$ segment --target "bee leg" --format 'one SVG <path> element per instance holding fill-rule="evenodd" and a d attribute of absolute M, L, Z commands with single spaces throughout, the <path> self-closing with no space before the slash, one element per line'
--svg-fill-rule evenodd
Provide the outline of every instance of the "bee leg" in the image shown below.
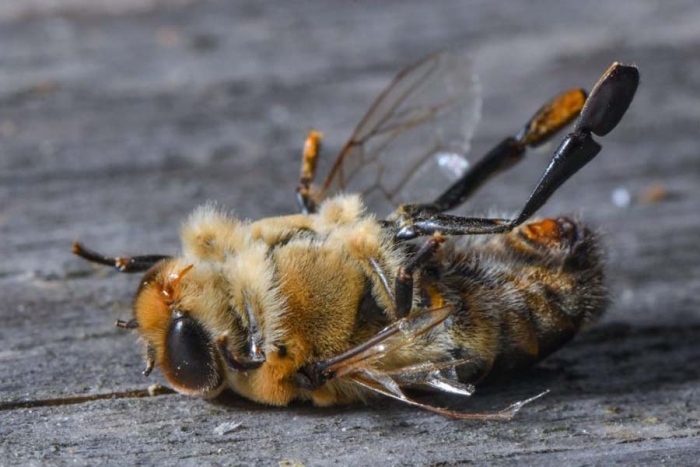
<path fill-rule="evenodd" d="M 156 354 L 155 348 L 150 345 L 147 348 L 146 365 L 142 373 L 147 378 L 152 372 L 155 366 Z"/>
<path fill-rule="evenodd" d="M 160 255 L 150 255 L 130 257 L 108 257 L 87 248 L 78 242 L 74 242 L 72 249 L 73 253 L 89 261 L 100 264 L 113 267 L 118 271 L 124 273 L 136 273 L 146 271 L 161 260 L 170 258 L 170 256 Z"/>
<path fill-rule="evenodd" d="M 380 282 L 385 293 L 390 303 L 395 303 L 394 290 L 390 287 L 389 282 L 385 273 L 382 267 L 379 263 L 376 258 L 368 257 L 368 262 L 374 273 L 377 277 Z"/>
<path fill-rule="evenodd" d="M 430 234 L 439 231 L 446 235 L 493 234 L 508 232 L 524 222 L 538 210 L 562 184 L 596 156 L 601 149 L 600 145 L 592 138 L 592 134 L 604 136 L 615 128 L 631 103 L 639 81 L 638 69 L 632 65 L 625 65 L 615 62 L 602 76 L 587 99 L 572 133 L 565 138 L 555 152 L 549 164 L 517 218 L 511 220 L 501 219 L 469 218 L 439 213 L 435 210 L 425 209 L 419 205 L 402 205 L 394 216 L 397 232 L 396 237 L 402 240 Z"/>
<path fill-rule="evenodd" d="M 310 214 L 315 212 L 316 207 L 315 202 L 311 196 L 311 184 L 315 176 L 318 156 L 320 149 L 320 145 L 323 134 L 315 130 L 310 130 L 305 141 L 302 158 L 300 174 L 300 181 L 296 193 L 296 197 L 302 214 Z"/>
<path fill-rule="evenodd" d="M 131 330 L 138 328 L 138 324 L 136 320 L 132 319 L 128 321 L 120 320 L 115 321 L 115 326 L 122 329 Z"/>
<path fill-rule="evenodd" d="M 421 205 L 424 209 L 436 212 L 444 212 L 455 208 L 462 204 L 483 185 L 495 175 L 512 167 L 523 159 L 527 147 L 536 147 L 546 142 L 554 135 L 578 116 L 586 100 L 586 92 L 580 88 L 575 88 L 564 92 L 545 104 L 535 113 L 515 136 L 510 136 L 504 139 L 475 164 L 458 180 L 454 183 L 432 203 Z"/>
<path fill-rule="evenodd" d="M 142 373 L 144 376 L 148 377 L 151 373 L 155 366 L 155 354 L 156 350 L 150 343 L 147 347 L 146 356 L 146 365 Z M 139 328 L 138 322 L 134 319 L 128 321 L 118 320 L 115 322 L 115 326 L 122 329 L 131 330 Z"/>
<path fill-rule="evenodd" d="M 414 280 L 414 274 L 415 270 L 431 258 L 435 253 L 441 244 L 445 241 L 445 237 L 438 231 L 428 238 L 418 251 L 408 263 L 400 268 L 396 276 L 395 283 L 395 311 L 396 317 L 400 319 L 406 317 L 410 312 L 413 306 Z"/>
<path fill-rule="evenodd" d="M 412 239 L 419 236 L 430 235 L 438 231 L 446 235 L 498 234 L 508 232 L 521 224 L 533 215 L 565 181 L 596 156 L 602 147 L 592 139 L 590 132 L 582 131 L 567 136 L 554 154 L 552 160 L 518 216 L 514 219 L 473 218 L 422 211 L 414 212 L 404 211 L 400 213 L 399 223 L 396 238 L 400 240 Z"/>
<path fill-rule="evenodd" d="M 294 380 L 301 389 L 309 390 L 313 390 L 321 387 L 329 380 L 335 377 L 334 374 L 317 368 L 313 363 L 301 367 L 294 375 Z"/>

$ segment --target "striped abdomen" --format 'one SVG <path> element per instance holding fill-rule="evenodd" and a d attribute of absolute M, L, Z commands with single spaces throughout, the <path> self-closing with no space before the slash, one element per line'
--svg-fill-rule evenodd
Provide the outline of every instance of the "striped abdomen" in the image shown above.
<path fill-rule="evenodd" d="M 606 302 L 606 292 L 603 277 L 602 257 L 596 236 L 584 226 L 565 218 L 558 218 L 529 223 L 506 235 L 457 241 L 442 259 L 445 267 L 439 280 L 453 298 L 462 304 L 455 314 L 451 332 L 456 345 L 453 351 L 455 357 L 473 359 L 459 369 L 460 379 L 475 383 L 488 375 L 500 374 L 525 368 L 544 358 L 573 338 L 576 333 L 602 315 Z"/>

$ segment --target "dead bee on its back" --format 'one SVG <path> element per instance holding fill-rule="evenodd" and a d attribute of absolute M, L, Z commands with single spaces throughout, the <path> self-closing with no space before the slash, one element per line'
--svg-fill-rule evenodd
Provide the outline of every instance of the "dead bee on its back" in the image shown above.
<path fill-rule="evenodd" d="M 238 220 L 207 204 L 193 213 L 182 227 L 183 253 L 179 256 L 106 257 L 75 243 L 74 252 L 84 258 L 129 273 L 146 272 L 136 293 L 133 320 L 117 322 L 117 326 L 136 330 L 147 346 L 147 375 L 157 365 L 177 392 L 210 398 L 226 388 L 254 401 L 281 406 L 301 398 L 322 406 L 362 400 L 376 392 L 450 417 L 481 419 L 510 418 L 527 400 L 499 412 L 483 414 L 454 412 L 419 403 L 404 394 L 402 387 L 423 387 L 469 396 L 474 385 L 488 376 L 524 368 L 549 355 L 602 314 L 606 301 L 600 247 L 594 234 L 582 224 L 565 217 L 526 222 L 563 183 L 602 149 L 591 135 L 604 136 L 618 124 L 632 100 L 640 78 L 636 66 L 614 63 L 603 75 L 587 99 L 583 89 L 570 89 L 543 106 L 515 136 L 506 138 L 428 204 L 408 204 L 434 183 L 434 165 L 454 164 L 467 149 L 479 103 L 470 62 L 458 53 L 442 52 L 427 57 L 402 71 L 371 107 L 340 154 L 322 186 L 312 188 L 321 135 L 311 131 L 305 145 L 297 197 L 302 213 L 250 222 Z M 520 214 L 513 219 L 475 218 L 444 214 L 465 202 L 485 181 L 523 159 L 526 148 L 540 145 L 577 117 L 573 132 L 565 137 Z M 365 204 L 394 211 L 383 221 L 366 211 Z"/>

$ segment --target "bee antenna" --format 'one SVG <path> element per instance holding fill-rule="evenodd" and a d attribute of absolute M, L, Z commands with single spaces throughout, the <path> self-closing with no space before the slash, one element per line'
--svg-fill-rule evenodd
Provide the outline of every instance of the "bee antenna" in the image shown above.
<path fill-rule="evenodd" d="M 88 248 L 77 241 L 72 244 L 72 253 L 91 262 L 107 266 L 113 267 L 118 271 L 124 273 L 130 273 L 145 272 L 161 260 L 171 258 L 170 256 L 162 255 L 149 255 L 129 257 L 110 257 L 97 252 Z"/>

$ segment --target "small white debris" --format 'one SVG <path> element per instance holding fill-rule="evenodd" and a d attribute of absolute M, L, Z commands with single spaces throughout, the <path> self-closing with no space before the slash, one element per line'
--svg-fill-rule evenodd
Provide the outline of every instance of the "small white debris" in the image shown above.
<path fill-rule="evenodd" d="M 630 288 L 625 288 L 622 292 L 620 297 L 620 301 L 624 303 L 628 304 L 632 303 L 635 297 L 634 291 Z"/>
<path fill-rule="evenodd" d="M 243 424 L 240 422 L 226 422 L 221 424 L 214 429 L 214 434 L 221 436 L 232 432 L 239 428 Z"/>
<path fill-rule="evenodd" d="M 617 188 L 612 192 L 611 199 L 614 205 L 620 208 L 624 208 L 629 206 L 631 202 L 632 198 L 630 192 L 625 188 Z"/>
<path fill-rule="evenodd" d="M 437 164 L 446 176 L 453 181 L 458 179 L 466 172 L 469 167 L 469 162 L 461 155 L 457 153 L 441 152 L 436 155 Z"/>
<path fill-rule="evenodd" d="M 163 387 L 159 384 L 156 383 L 149 386 L 147 389 L 149 396 L 153 397 L 159 394 Z"/>

